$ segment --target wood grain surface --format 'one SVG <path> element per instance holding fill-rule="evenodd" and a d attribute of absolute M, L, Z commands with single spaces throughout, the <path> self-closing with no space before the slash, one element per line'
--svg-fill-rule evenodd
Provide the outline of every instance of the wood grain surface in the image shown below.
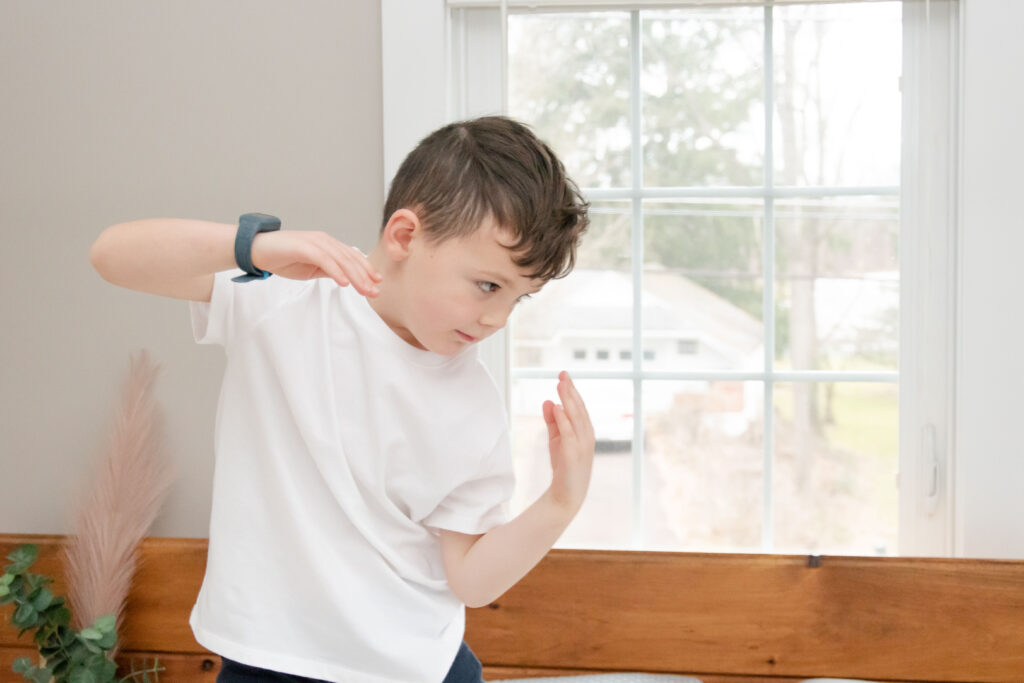
<path fill-rule="evenodd" d="M 689 674 L 709 683 L 782 683 L 820 676 L 885 681 L 1024 683 L 1024 561 L 917 558 L 708 554 L 554 549 L 522 581 L 491 605 L 467 611 L 466 640 L 483 663 L 487 680 L 624 671 Z M 205 572 L 207 539 L 147 538 L 141 546 L 140 563 L 126 612 L 121 672 L 133 658 L 138 665 L 160 657 L 162 683 L 215 681 L 221 659 L 195 642 L 187 620 Z M 30 571 L 53 576 L 55 594 L 66 594 L 60 552 L 63 536 L 0 534 L 0 558 L 22 543 L 37 543 L 41 556 Z M 13 609 L 0 606 L 0 681 L 21 679 L 9 671 L 15 656 L 34 656 L 29 633 L 19 641 L 9 621 Z"/>

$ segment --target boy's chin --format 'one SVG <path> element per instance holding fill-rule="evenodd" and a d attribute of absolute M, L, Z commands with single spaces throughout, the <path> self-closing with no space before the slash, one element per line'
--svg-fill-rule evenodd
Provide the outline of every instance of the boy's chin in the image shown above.
<path fill-rule="evenodd" d="M 456 337 L 448 340 L 444 340 L 432 345 L 431 351 L 449 357 L 454 357 L 477 343 L 478 340 L 467 340 Z"/>

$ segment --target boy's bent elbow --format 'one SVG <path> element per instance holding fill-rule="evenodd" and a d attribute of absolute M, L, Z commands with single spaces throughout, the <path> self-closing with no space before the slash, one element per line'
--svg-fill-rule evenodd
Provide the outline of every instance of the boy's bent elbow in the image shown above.
<path fill-rule="evenodd" d="M 92 266 L 101 277 L 108 282 L 112 281 L 109 274 L 109 264 L 108 235 L 109 227 L 96 240 L 92 245 L 89 251 L 89 260 Z"/>
<path fill-rule="evenodd" d="M 472 577 L 462 582 L 456 587 L 451 585 L 452 591 L 456 596 L 466 607 L 475 609 L 485 607 L 493 602 L 500 596 L 486 595 L 481 592 L 487 587 L 482 585 L 480 581 L 475 581 L 476 577 Z"/>
<path fill-rule="evenodd" d="M 444 570 L 451 592 L 463 603 L 470 608 L 482 606 L 473 594 L 472 586 L 465 579 L 464 566 L 467 554 L 483 534 L 466 534 L 445 529 L 440 529 L 440 550 Z"/>

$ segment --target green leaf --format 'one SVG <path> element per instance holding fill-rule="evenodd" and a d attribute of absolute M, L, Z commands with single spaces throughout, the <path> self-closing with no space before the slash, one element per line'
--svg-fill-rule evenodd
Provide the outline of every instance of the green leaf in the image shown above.
<path fill-rule="evenodd" d="M 32 673 L 32 680 L 36 683 L 49 683 L 53 677 L 53 671 L 48 667 L 44 667 Z"/>
<path fill-rule="evenodd" d="M 89 653 L 84 642 L 78 638 L 78 634 L 74 632 L 72 642 L 65 645 L 65 649 L 68 651 L 70 660 L 74 663 L 78 663 L 83 661 L 87 658 Z"/>
<path fill-rule="evenodd" d="M 41 615 L 33 638 L 39 647 L 46 646 L 53 646 L 58 643 L 54 634 L 52 625 L 49 625 Z"/>
<path fill-rule="evenodd" d="M 102 649 L 108 650 L 112 648 L 115 643 L 118 635 L 114 632 L 105 632 L 102 637 L 97 643 Z"/>
<path fill-rule="evenodd" d="M 8 573 L 17 574 L 23 572 L 34 563 L 38 555 L 38 547 L 33 544 L 26 544 L 21 546 L 8 555 L 7 559 L 11 560 L 13 564 L 8 566 L 6 569 Z"/>
<path fill-rule="evenodd" d="M 9 595 L 10 594 L 10 590 L 7 584 L 0 584 L 0 597 Z"/>
<path fill-rule="evenodd" d="M 25 573 L 25 578 L 26 582 L 30 588 L 30 597 L 35 594 L 44 584 L 52 582 L 52 581 L 41 575 L 29 573 Z"/>
<path fill-rule="evenodd" d="M 14 660 L 12 668 L 15 673 L 24 673 L 34 666 L 31 659 L 24 657 L 19 657 Z"/>
<path fill-rule="evenodd" d="M 53 670 L 54 675 L 60 680 L 67 680 L 64 676 L 65 671 L 71 666 L 71 663 L 66 659 L 63 658 L 55 663 Z"/>
<path fill-rule="evenodd" d="M 81 641 L 86 649 L 93 654 L 97 654 L 102 653 L 102 650 L 95 644 L 91 641 L 87 640 L 85 641 Z"/>
<path fill-rule="evenodd" d="M 59 638 L 60 642 L 66 649 L 74 647 L 78 643 L 77 634 L 73 629 L 66 627 L 60 629 L 59 634 Z"/>
<path fill-rule="evenodd" d="M 106 658 L 99 668 L 98 673 L 102 681 L 111 681 L 115 680 L 117 668 L 117 663 Z"/>
<path fill-rule="evenodd" d="M 65 607 L 60 607 L 52 612 L 51 621 L 57 625 L 66 627 L 70 624 L 71 614 L 70 610 Z"/>
<path fill-rule="evenodd" d="M 79 633 L 79 637 L 85 640 L 98 640 L 102 637 L 102 633 L 93 627 L 86 627 Z"/>
<path fill-rule="evenodd" d="M 42 612 L 48 608 L 52 604 L 54 597 L 51 591 L 46 588 L 40 588 L 35 596 L 31 600 L 33 606 L 38 612 Z"/>
<path fill-rule="evenodd" d="M 110 614 L 112 615 L 105 615 L 97 618 L 94 622 L 92 626 L 102 632 L 112 632 L 115 630 L 116 620 L 116 615 Z"/>
<path fill-rule="evenodd" d="M 95 673 L 85 668 L 77 668 L 72 670 L 68 679 L 69 683 L 99 683 Z"/>
<path fill-rule="evenodd" d="M 35 609 L 31 603 L 24 603 L 16 610 L 11 622 L 16 626 L 30 628 L 34 626 L 37 614 Z"/>
<path fill-rule="evenodd" d="M 10 573 L 4 573 L 0 578 L 0 585 L 4 585 L 9 586 L 14 579 L 15 579 L 15 575 Z"/>

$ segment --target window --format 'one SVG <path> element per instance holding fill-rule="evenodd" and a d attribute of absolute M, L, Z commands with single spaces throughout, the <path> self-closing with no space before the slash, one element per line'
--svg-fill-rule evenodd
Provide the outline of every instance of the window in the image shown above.
<path fill-rule="evenodd" d="M 896 392 L 898 352 L 901 4 L 891 2 L 836 6 L 751 7 L 514 14 L 508 17 L 508 111 L 531 125 L 552 145 L 593 204 L 593 230 L 584 240 L 576 273 L 550 284 L 511 323 L 512 348 L 582 333 L 609 338 L 631 334 L 636 345 L 653 344 L 631 368 L 635 444 L 616 466 L 604 457 L 594 470 L 591 492 L 611 499 L 634 460 L 642 463 L 645 547 L 891 553 L 897 546 L 898 401 Z M 620 510 L 605 505 L 585 509 L 564 539 L 581 545 L 604 540 Z M 708 336 L 718 353 L 696 364 L 694 339 L 676 342 L 677 355 L 651 367 L 660 347 L 688 327 Z M 520 449 L 533 449 L 544 423 L 516 414 Z M 617 375 L 589 374 L 585 397 L 616 394 Z M 531 391 L 536 379 L 521 379 L 514 363 L 512 393 Z M 537 453 L 520 452 L 522 461 L 538 461 Z M 871 43 L 872 51 L 850 49 Z"/>
<path fill-rule="evenodd" d="M 956 2 L 850 2 L 841 4 L 670 8 L 704 3 L 643 2 L 643 10 L 545 11 L 554 2 L 509 0 L 507 19 L 496 2 L 448 0 L 448 120 L 505 111 L 532 124 L 555 147 L 594 206 L 590 231 L 576 273 L 547 289 L 516 314 L 507 339 L 484 345 L 499 382 L 504 382 L 517 431 L 537 418 L 558 369 L 569 367 L 580 385 L 598 430 L 610 444 L 628 438 L 629 449 L 603 452 L 596 462 L 588 503 L 560 541 L 561 547 L 856 553 L 951 554 L 951 315 L 955 187 Z M 590 293 L 600 304 L 575 327 L 561 324 L 557 340 L 631 348 L 624 363 L 587 366 L 579 348 L 560 357 L 530 328 L 530 317 L 541 318 L 542 296 L 569 297 L 589 277 Z M 525 509 L 547 485 L 543 471 L 519 471 L 520 463 L 544 461 L 526 431 L 517 433 L 520 509 Z M 515 361 L 519 345 L 536 342 L 542 363 L 526 368 Z M 548 106 L 533 109 L 530 100 L 543 101 L 543 89 L 553 90 Z M 866 532 L 842 526 L 856 518 L 867 521 Z M 551 87 L 551 80 L 566 74 L 568 88 Z M 863 498 L 849 493 L 885 491 L 885 497 Z M 598 506 L 605 518 L 587 517 Z"/>

